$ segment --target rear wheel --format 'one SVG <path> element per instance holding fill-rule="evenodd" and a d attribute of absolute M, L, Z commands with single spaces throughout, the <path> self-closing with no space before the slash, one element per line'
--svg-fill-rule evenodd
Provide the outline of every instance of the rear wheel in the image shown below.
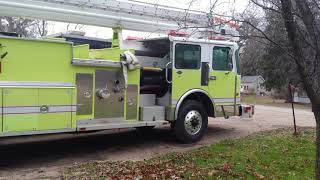
<path fill-rule="evenodd" d="M 208 115 L 203 106 L 200 102 L 192 100 L 189 100 L 184 103 L 179 111 L 178 118 L 176 122 L 174 124 L 174 130 L 175 134 L 178 139 L 179 140 L 185 143 L 192 143 L 198 141 L 202 138 L 206 131 L 208 126 Z"/>

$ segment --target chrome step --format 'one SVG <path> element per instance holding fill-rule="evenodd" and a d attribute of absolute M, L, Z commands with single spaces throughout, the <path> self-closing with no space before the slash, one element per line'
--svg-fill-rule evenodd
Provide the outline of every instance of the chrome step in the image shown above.
<path fill-rule="evenodd" d="M 89 120 L 79 121 L 77 124 L 77 131 L 86 131 L 105 130 L 115 129 L 134 128 L 139 127 L 156 126 L 160 126 L 168 124 L 170 122 L 166 121 L 128 121 L 116 119 L 99 119 L 97 120 Z"/>

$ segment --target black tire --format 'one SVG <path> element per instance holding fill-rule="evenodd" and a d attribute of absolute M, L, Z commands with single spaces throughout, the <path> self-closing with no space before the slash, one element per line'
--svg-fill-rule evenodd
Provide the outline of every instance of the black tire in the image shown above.
<path fill-rule="evenodd" d="M 175 122 L 177 121 L 173 121 L 171 122 L 170 123 L 170 128 L 171 132 L 173 132 L 174 134 L 175 128 Z"/>
<path fill-rule="evenodd" d="M 155 126 L 147 126 L 143 127 L 140 127 L 136 128 L 137 130 L 143 134 L 147 134 L 152 132 Z"/>
<path fill-rule="evenodd" d="M 174 132 L 178 140 L 179 140 L 184 143 L 193 143 L 199 141 L 204 135 L 207 129 L 208 125 L 208 114 L 203 106 L 200 102 L 192 100 L 189 100 L 184 103 L 183 104 L 179 111 L 178 118 L 174 124 Z M 200 123 L 199 116 L 201 116 L 201 125 L 199 125 Z M 186 128 L 187 125 L 190 128 Z"/>
<path fill-rule="evenodd" d="M 173 121 L 171 122 L 170 123 L 170 127 L 171 129 L 175 129 L 175 122 L 177 121 Z"/>

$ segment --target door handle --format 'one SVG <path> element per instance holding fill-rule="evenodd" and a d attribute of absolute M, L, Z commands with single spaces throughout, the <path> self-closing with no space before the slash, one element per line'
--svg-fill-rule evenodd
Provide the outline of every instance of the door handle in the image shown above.
<path fill-rule="evenodd" d="M 209 80 L 211 80 L 213 81 L 217 79 L 216 76 L 211 76 L 210 75 Z"/>
<path fill-rule="evenodd" d="M 172 79 L 171 81 L 167 78 L 169 78 L 169 66 L 172 65 L 172 62 L 170 62 L 166 64 L 166 68 L 165 71 L 166 69 L 165 74 L 167 83 L 170 84 L 172 83 Z"/>
<path fill-rule="evenodd" d="M 8 52 L 6 52 L 0 56 L 0 60 L 4 59 L 8 54 Z"/>
<path fill-rule="evenodd" d="M 180 75 L 184 73 L 181 71 L 177 71 L 177 75 L 178 74 Z"/>
<path fill-rule="evenodd" d="M 0 54 L 0 60 L 4 59 L 8 54 L 8 52 L 4 52 L 3 54 Z M 1 43 L 0 45 L 0 49 L 7 47 L 5 45 L 4 47 Z"/>

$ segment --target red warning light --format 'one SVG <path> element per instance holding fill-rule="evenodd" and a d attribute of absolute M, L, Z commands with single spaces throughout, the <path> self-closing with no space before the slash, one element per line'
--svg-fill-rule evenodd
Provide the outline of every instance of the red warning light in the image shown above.
<path fill-rule="evenodd" d="M 169 36 L 182 37 L 187 37 L 188 35 L 189 34 L 185 32 L 181 32 L 176 30 L 170 30 L 168 34 Z"/>
<path fill-rule="evenodd" d="M 143 40 L 143 38 L 139 37 L 129 36 L 125 39 L 128 40 L 130 41 L 131 40 Z"/>
<path fill-rule="evenodd" d="M 208 38 L 210 39 L 208 40 L 226 40 L 226 38 L 222 36 L 213 36 Z"/>

